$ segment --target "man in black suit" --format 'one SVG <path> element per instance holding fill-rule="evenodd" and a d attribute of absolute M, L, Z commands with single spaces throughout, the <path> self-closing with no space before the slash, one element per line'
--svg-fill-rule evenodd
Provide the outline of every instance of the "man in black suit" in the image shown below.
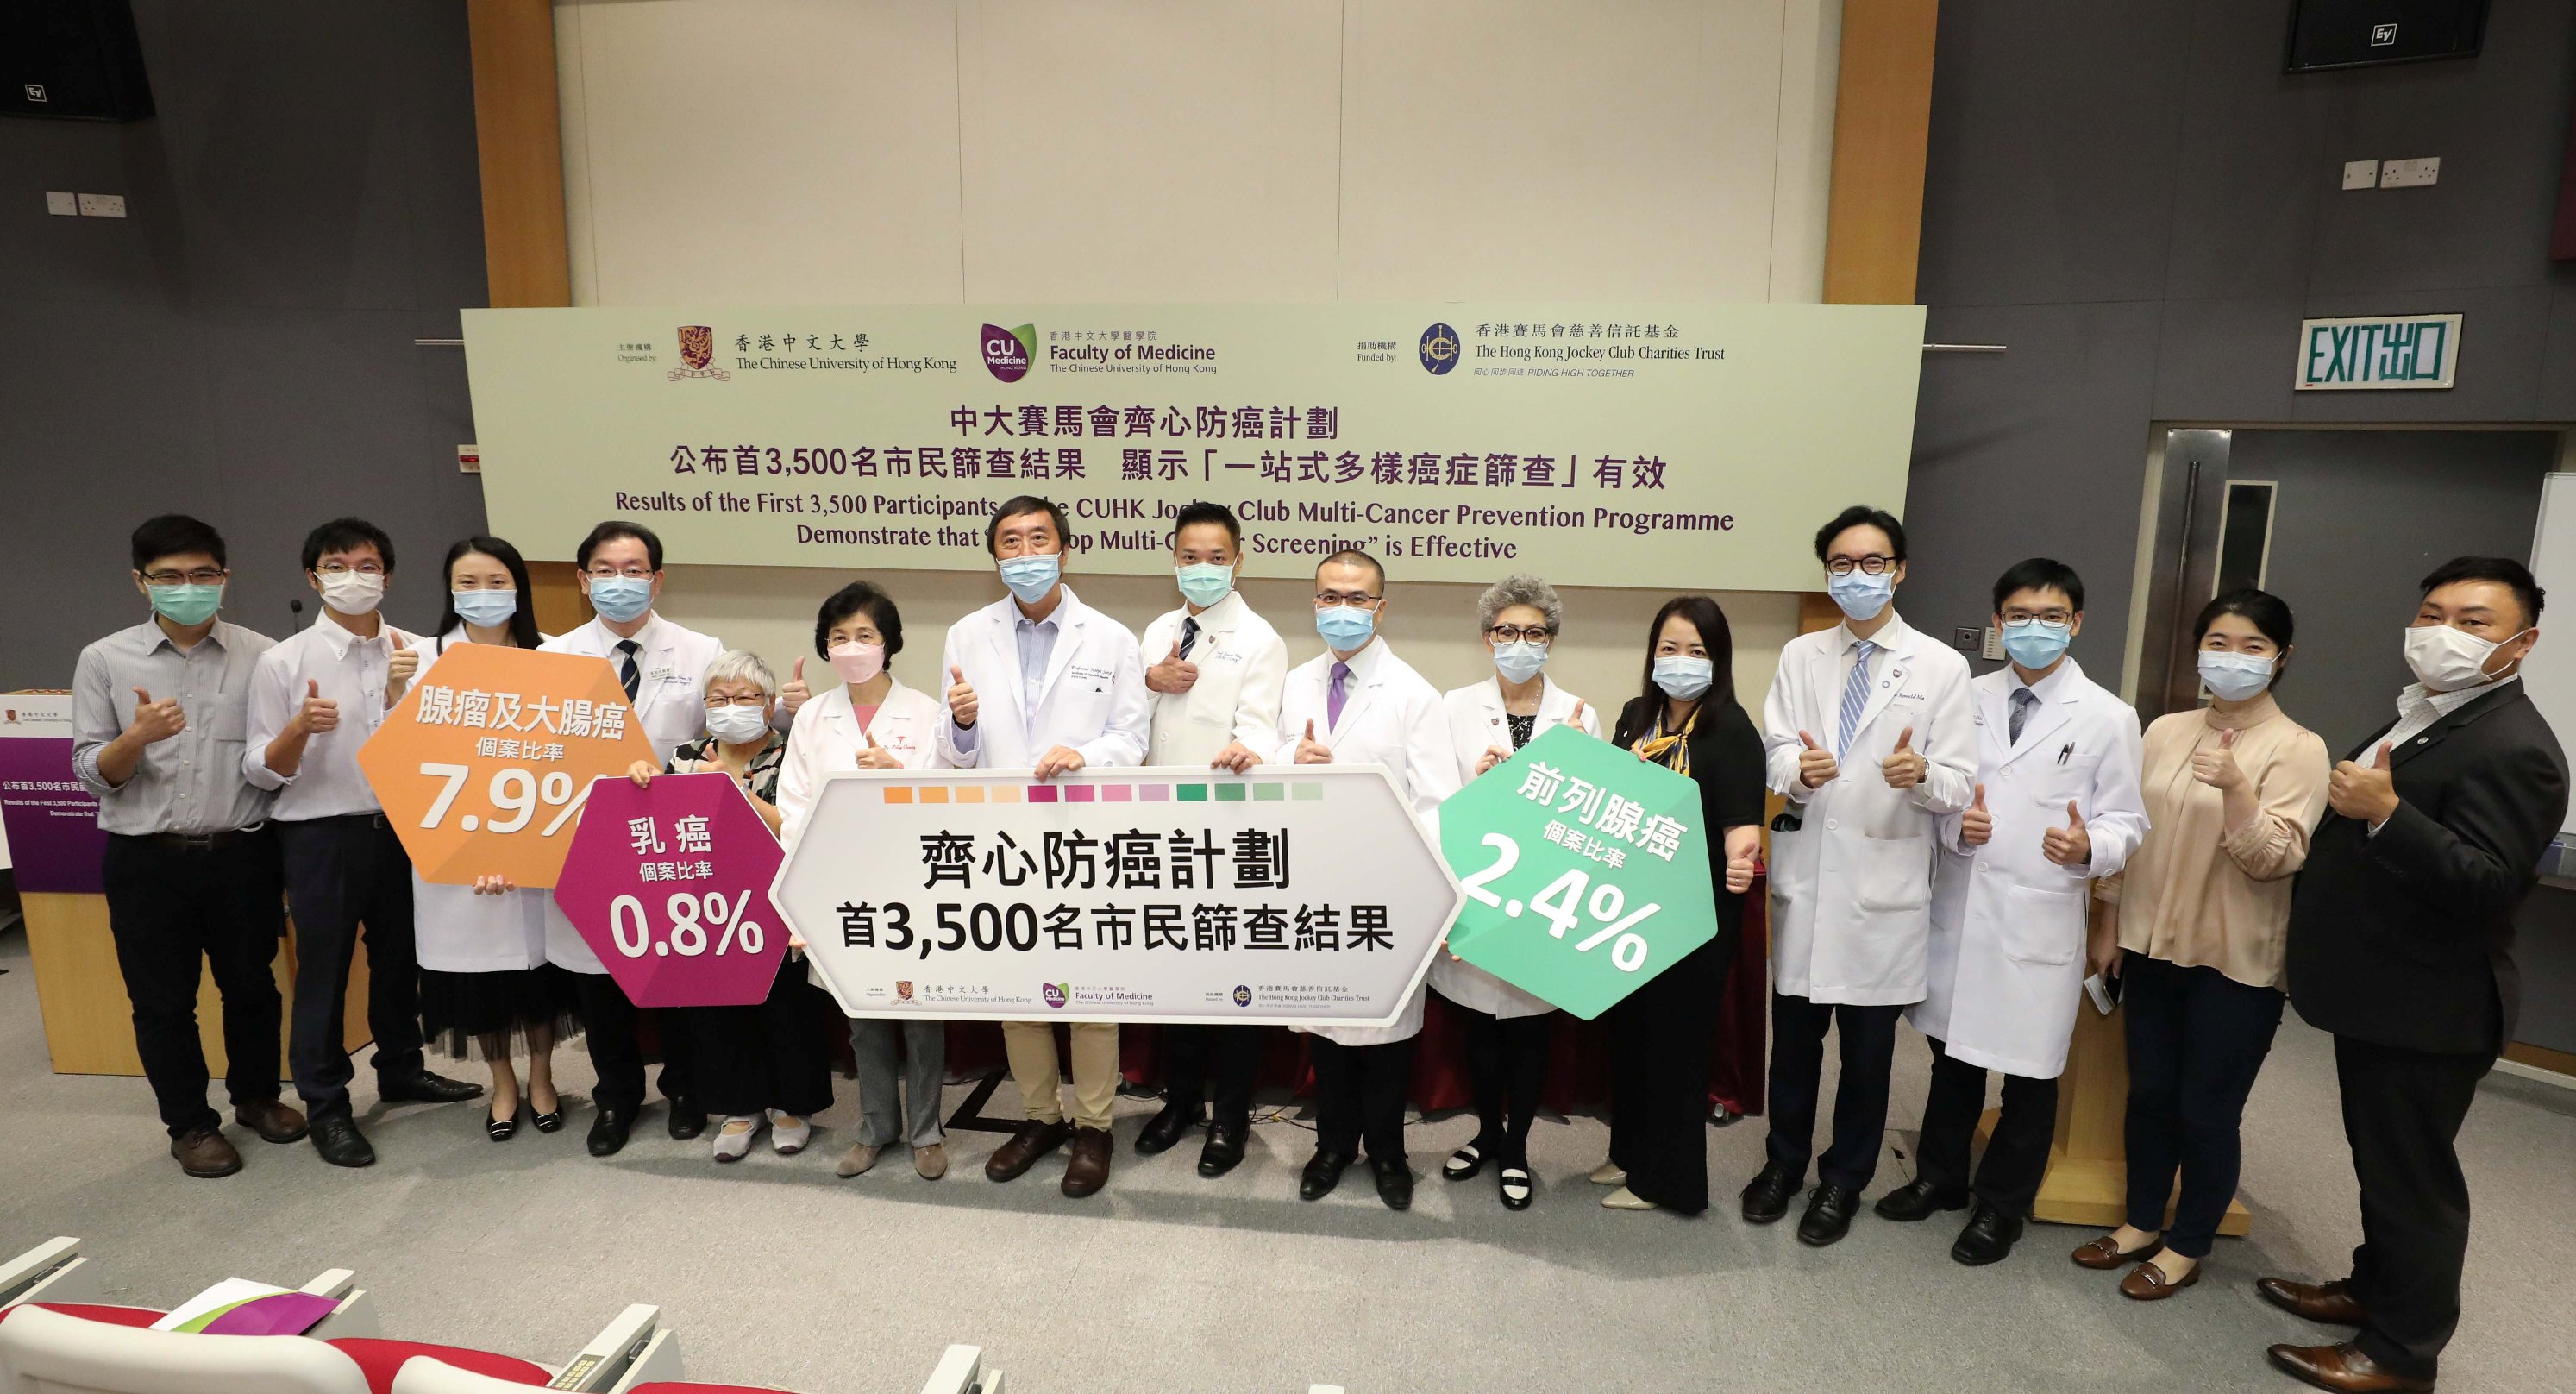
<path fill-rule="evenodd" d="M 2568 769 L 2557 740 L 2518 682 L 2520 663 L 2537 641 L 2543 593 L 2520 562 L 2464 556 L 2432 572 L 2404 648 L 2417 682 L 2399 694 L 2399 719 L 2337 766 L 2330 777 L 2330 805 L 2295 887 L 2285 969 L 2292 1002 L 2306 1021 L 2333 1033 L 2344 1121 L 2359 1186 L 2363 1237 L 2348 1279 L 2316 1286 L 2268 1276 L 2257 1286 L 2275 1304 L 2319 1322 L 2358 1326 L 2354 1340 L 2324 1347 L 2271 1346 L 2273 1363 L 2314 1385 L 2333 1390 L 2429 1390 L 2458 1319 L 2470 1202 L 2454 1144 L 2477 1087 L 2512 1033 L 2520 989 L 2511 953 L 2512 917 L 2568 807 Z"/>

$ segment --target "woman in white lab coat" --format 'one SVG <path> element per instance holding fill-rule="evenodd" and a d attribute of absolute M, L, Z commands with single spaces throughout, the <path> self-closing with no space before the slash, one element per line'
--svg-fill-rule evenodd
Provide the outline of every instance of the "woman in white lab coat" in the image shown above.
<path fill-rule="evenodd" d="M 903 624 L 897 607 L 889 594 L 867 581 L 854 581 L 824 601 L 817 615 L 813 646 L 839 683 L 806 703 L 797 714 L 777 789 L 783 836 L 792 848 L 830 774 L 846 770 L 920 768 L 934 764 L 935 724 L 945 718 L 940 698 L 901 683 L 891 673 L 892 660 L 904 649 Z M 836 1165 L 839 1176 L 852 1177 L 871 1169 L 881 1151 L 901 1138 L 910 1148 L 916 1173 L 935 1180 L 947 1171 L 940 1104 L 944 1070 L 944 1021 L 851 1019 L 849 1023 L 863 1110 L 858 1137 Z M 905 1055 L 899 1128 L 896 1046 L 899 1038 Z"/>
<path fill-rule="evenodd" d="M 1525 1146 L 1547 1072 L 1553 1006 L 1445 952 L 1434 959 L 1429 982 L 1460 1019 L 1480 1130 L 1475 1138 L 1452 1154 L 1442 1169 L 1447 1180 L 1462 1181 L 1478 1175 L 1489 1160 L 1496 1163 L 1502 1204 L 1512 1210 L 1526 1209 L 1534 1194 Z M 1562 602 L 1552 586 L 1536 576 L 1515 574 L 1487 589 L 1479 599 L 1478 626 L 1496 669 L 1495 676 L 1444 694 L 1443 702 L 1462 783 L 1482 775 L 1553 725 L 1568 724 L 1598 739 L 1598 720 L 1587 704 L 1551 681 L 1543 670 L 1562 621 Z"/>
<path fill-rule="evenodd" d="M 550 1069 L 553 1045 L 579 1028 L 571 981 L 545 963 L 546 889 L 519 889 L 502 877 L 486 877 L 474 885 L 432 885 L 413 872 L 420 1011 L 423 1040 L 462 1060 L 471 1050 L 485 1058 L 493 1081 L 483 1128 L 496 1143 L 514 1137 L 523 1098 L 539 1131 L 556 1132 L 564 1120 Z M 449 594 L 434 637 L 420 641 L 411 681 L 417 684 L 449 649 L 473 642 L 534 649 L 542 640 L 528 605 L 532 593 L 525 563 L 514 546 L 495 537 L 469 537 L 449 548 L 443 569 Z M 524 1096 L 511 1057 L 521 1040 L 530 1054 Z"/>

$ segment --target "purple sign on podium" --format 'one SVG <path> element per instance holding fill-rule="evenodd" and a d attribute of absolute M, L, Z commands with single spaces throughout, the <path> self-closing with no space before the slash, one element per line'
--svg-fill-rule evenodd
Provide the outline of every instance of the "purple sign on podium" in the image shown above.
<path fill-rule="evenodd" d="M 755 1005 L 769 995 L 789 932 L 769 900 L 769 888 L 783 859 L 782 848 L 739 785 L 727 774 L 658 775 L 646 789 L 621 776 L 594 780 L 553 896 L 559 907 L 628 997 L 640 1008 Z"/>
<path fill-rule="evenodd" d="M 102 864 L 107 835 L 98 827 L 96 798 L 73 776 L 69 693 L 25 692 L 0 694 L 0 815 L 18 890 L 23 893 L 100 893 L 103 889 Z"/>

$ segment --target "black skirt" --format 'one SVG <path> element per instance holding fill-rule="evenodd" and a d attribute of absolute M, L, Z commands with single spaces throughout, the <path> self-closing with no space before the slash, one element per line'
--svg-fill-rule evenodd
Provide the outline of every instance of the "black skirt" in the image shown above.
<path fill-rule="evenodd" d="M 548 963 L 531 969 L 464 973 L 419 969 L 419 1011 L 424 1043 L 452 1059 L 489 1059 L 483 1038 L 500 1036 L 504 1052 L 519 1053 L 529 1030 L 552 1027 L 557 1044 L 574 1037 L 581 1031 L 574 984 L 567 971 Z"/>

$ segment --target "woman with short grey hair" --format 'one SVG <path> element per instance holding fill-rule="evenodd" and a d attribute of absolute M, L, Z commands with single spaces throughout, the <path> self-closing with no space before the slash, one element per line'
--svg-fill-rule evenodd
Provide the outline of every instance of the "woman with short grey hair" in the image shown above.
<path fill-rule="evenodd" d="M 1443 952 L 1434 962 L 1430 983 L 1462 1021 L 1466 1056 L 1480 1124 L 1478 1136 L 1447 1159 L 1442 1174 L 1453 1181 L 1470 1179 L 1496 1161 L 1502 1204 L 1512 1210 L 1526 1209 L 1534 1195 L 1525 1146 L 1547 1070 L 1553 1006 Z M 1481 776 L 1552 726 L 1571 725 L 1597 740 L 1600 724 L 1585 702 L 1553 683 L 1543 672 L 1561 628 L 1564 607 L 1555 589 L 1537 576 L 1516 573 L 1487 588 L 1478 601 L 1478 626 L 1496 670 L 1492 677 L 1445 694 L 1444 703 L 1462 782 Z"/>

